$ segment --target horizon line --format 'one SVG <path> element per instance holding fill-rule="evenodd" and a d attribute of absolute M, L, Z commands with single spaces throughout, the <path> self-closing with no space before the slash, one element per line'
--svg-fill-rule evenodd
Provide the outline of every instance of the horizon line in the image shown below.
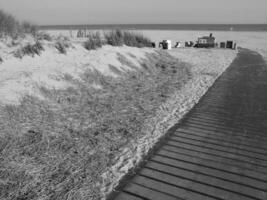
<path fill-rule="evenodd" d="M 74 26 L 91 25 L 267 25 L 267 21 L 266 23 L 91 23 L 85 24 L 87 23 L 68 24 L 37 24 L 37 26 Z"/>

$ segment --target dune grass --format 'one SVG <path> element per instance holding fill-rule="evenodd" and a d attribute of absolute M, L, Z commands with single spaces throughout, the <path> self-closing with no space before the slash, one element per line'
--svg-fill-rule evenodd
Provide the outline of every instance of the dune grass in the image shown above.
<path fill-rule="evenodd" d="M 20 36 L 22 36 L 25 34 L 30 34 L 35 35 L 37 32 L 37 27 L 32 24 L 28 22 L 19 22 L 16 18 L 2 10 L 0 10 L 0 37 L 9 36 L 13 38 Z"/>
<path fill-rule="evenodd" d="M 43 45 L 38 41 L 37 41 L 33 44 L 28 44 L 25 46 L 19 49 L 14 52 L 14 56 L 18 58 L 22 58 L 26 55 L 28 55 L 34 57 L 34 55 L 39 55 L 42 53 L 40 52 L 44 50 L 44 49 Z"/>
<path fill-rule="evenodd" d="M 68 45 L 67 44 L 62 42 L 63 41 L 57 41 L 55 45 L 55 47 L 58 51 L 58 52 L 62 54 L 66 54 L 67 53 L 66 48 L 68 48 Z"/>
<path fill-rule="evenodd" d="M 0 199 L 4 200 L 19 199 L 66 200 L 80 200 L 99 199 L 101 195 L 100 189 L 102 181 L 101 174 L 116 162 L 115 157 L 125 146 L 129 147 L 147 133 L 142 132 L 145 120 L 154 115 L 159 106 L 166 101 L 171 94 L 178 89 L 190 79 L 190 70 L 189 66 L 177 60 L 164 52 L 160 52 L 153 54 L 148 54 L 146 59 L 142 61 L 143 68 L 133 71 L 123 72 L 123 76 L 116 78 L 102 75 L 98 70 L 85 72 L 82 77 L 83 81 L 75 80 L 70 76 L 65 77 L 75 86 L 64 90 L 49 90 L 41 87 L 42 94 L 46 97 L 45 101 L 27 95 L 21 100 L 21 104 L 17 106 L 7 106 L 1 107 L 0 124 L 0 158 L 1 162 L 0 175 Z M 101 89 L 92 87 L 92 84 L 100 85 Z"/>
<path fill-rule="evenodd" d="M 152 42 L 150 39 L 139 33 L 127 31 L 115 30 L 104 34 L 107 44 L 114 46 L 122 46 L 123 44 L 127 46 L 143 48 L 141 47 L 152 47 Z"/>
<path fill-rule="evenodd" d="M 142 35 L 143 34 L 127 31 L 118 30 L 114 30 L 109 32 L 104 33 L 104 37 L 102 40 L 100 33 L 98 32 L 87 35 L 88 40 L 84 43 L 84 47 L 88 50 L 95 50 L 102 47 L 102 46 L 107 44 L 113 46 L 120 46 L 124 45 L 128 46 L 141 48 L 144 47 L 152 47 L 152 43 L 150 39 Z"/>
<path fill-rule="evenodd" d="M 130 31 L 125 31 L 123 35 L 124 35 L 124 44 L 128 46 L 137 47 L 141 48 L 144 47 L 152 47 L 152 41 L 150 39 L 139 33 L 129 32 Z"/>
<path fill-rule="evenodd" d="M 99 32 L 95 32 L 97 33 L 91 33 L 88 35 L 87 36 L 88 39 L 87 40 L 84 44 L 84 47 L 88 50 L 95 50 L 102 47 L 104 44 L 104 42 L 102 40 Z"/>
<path fill-rule="evenodd" d="M 66 54 L 67 53 L 67 49 L 71 47 L 72 47 L 71 43 L 68 38 L 62 37 L 58 37 L 55 42 L 55 47 L 58 51 L 58 52 L 62 54 Z"/>
<path fill-rule="evenodd" d="M 49 33 L 43 32 L 38 32 L 36 35 L 36 39 L 39 40 L 43 40 L 50 41 L 51 43 L 52 39 L 51 35 L 47 34 Z"/>
<path fill-rule="evenodd" d="M 124 44 L 123 37 L 123 32 L 120 30 L 115 30 L 108 32 L 104 34 L 104 36 L 106 40 L 108 45 L 117 46 L 122 46 Z"/>

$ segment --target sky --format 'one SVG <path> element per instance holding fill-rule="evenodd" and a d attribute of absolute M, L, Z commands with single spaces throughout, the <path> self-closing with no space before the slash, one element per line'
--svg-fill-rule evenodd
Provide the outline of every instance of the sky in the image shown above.
<path fill-rule="evenodd" d="M 267 23 L 267 0 L 0 0 L 0 9 L 10 13 L 21 20 L 26 20 L 41 25 L 99 24 L 203 24 L 260 23 Z"/>

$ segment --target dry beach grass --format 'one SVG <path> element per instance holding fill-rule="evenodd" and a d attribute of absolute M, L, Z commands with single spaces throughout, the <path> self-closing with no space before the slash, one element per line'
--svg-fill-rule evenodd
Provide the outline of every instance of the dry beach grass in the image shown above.
<path fill-rule="evenodd" d="M 42 88 L 43 93 L 49 101 L 42 101 L 29 95 L 23 98 L 20 105 L 14 106 L 9 105 L 1 108 L 1 167 L 0 175 L 1 179 L 0 188 L 1 199 L 97 199 L 101 197 L 102 174 L 116 162 L 116 157 L 124 148 L 132 145 L 134 151 L 133 141 L 139 140 L 144 134 L 142 130 L 145 121 L 156 113 L 157 109 L 173 92 L 177 90 L 190 79 L 190 66 L 163 52 L 147 55 L 147 60 L 143 60 L 143 68 L 136 71 L 125 71 L 120 78 L 114 78 L 103 75 L 97 71 L 89 71 L 83 75 L 81 82 L 69 77 L 68 78 L 76 87 L 63 90 L 50 90 Z M 92 82 L 100 85 L 102 89 L 91 88 Z"/>

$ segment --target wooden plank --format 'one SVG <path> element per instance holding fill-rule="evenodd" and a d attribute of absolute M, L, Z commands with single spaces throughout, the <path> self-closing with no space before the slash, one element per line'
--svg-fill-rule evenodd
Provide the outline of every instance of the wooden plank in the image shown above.
<path fill-rule="evenodd" d="M 256 129 L 258 129 L 258 127 L 252 122 L 255 121 L 255 118 L 251 117 L 249 118 L 248 116 L 246 119 L 248 120 L 246 121 L 251 123 L 246 123 L 247 124 L 242 123 L 245 118 L 246 117 L 242 116 L 234 116 L 225 117 L 221 115 L 214 113 L 197 112 L 193 112 L 191 116 L 189 117 L 196 118 L 200 118 L 222 123 L 229 122 L 234 120 L 235 123 L 237 123 L 237 122 L 243 125 L 243 126 L 247 126 Z"/>
<path fill-rule="evenodd" d="M 188 131 L 195 132 L 204 133 L 212 135 L 219 135 L 226 138 L 232 138 L 238 141 L 239 140 L 243 140 L 248 142 L 252 144 L 253 145 L 261 144 L 261 146 L 267 142 L 267 140 L 264 140 L 263 138 L 256 136 L 251 135 L 253 134 L 247 133 L 240 133 L 228 131 L 228 132 L 220 130 L 210 130 L 207 128 L 204 129 L 203 127 L 200 128 L 193 125 L 192 126 L 188 127 L 190 126 L 183 127 L 185 126 L 180 127 L 178 130 L 184 131 Z"/>
<path fill-rule="evenodd" d="M 170 140 L 166 142 L 166 145 L 172 145 L 170 146 L 185 148 L 195 150 L 200 152 L 204 152 L 204 153 L 216 155 L 220 157 L 225 157 L 234 160 L 238 161 L 242 161 L 253 164 L 253 165 L 266 168 L 267 166 L 266 164 L 259 162 L 253 158 L 252 158 L 238 154 L 233 153 L 231 152 L 227 152 L 204 146 L 192 144 L 192 143 L 181 141 L 172 141 Z"/>
<path fill-rule="evenodd" d="M 175 137 L 171 137 L 169 140 L 181 142 L 179 141 L 190 143 L 196 145 L 219 150 L 223 152 L 230 153 L 234 153 L 234 154 L 250 158 L 256 162 L 263 163 L 261 164 L 267 165 L 267 157 L 264 155 L 259 154 L 252 152 L 246 151 L 242 149 L 232 148 L 230 148 L 226 146 L 213 144 L 213 143 L 196 140 L 184 138 L 180 137 L 181 138 Z"/>
<path fill-rule="evenodd" d="M 236 128 L 228 126 L 217 125 L 210 123 L 204 123 L 191 120 L 187 120 L 184 125 L 187 126 L 194 126 L 208 128 L 210 130 L 216 130 L 225 131 L 229 132 L 229 131 L 237 133 L 248 133 L 253 134 L 253 136 L 263 137 L 263 138 L 267 139 L 267 135 L 264 130 L 261 131 L 251 130 L 248 128 L 239 129 L 235 127 Z"/>
<path fill-rule="evenodd" d="M 212 138 L 205 136 L 198 135 L 194 134 L 179 132 L 176 131 L 176 132 L 171 136 L 175 138 L 178 137 L 178 138 L 180 137 L 188 139 L 192 139 L 198 141 L 202 141 L 217 145 L 226 147 L 228 148 L 239 149 L 243 151 L 251 152 L 257 154 L 264 155 L 262 156 L 267 157 L 267 150 L 266 150 L 252 146 L 247 143 L 243 143 L 242 141 L 239 141 L 239 143 L 236 143 L 228 140 L 223 140 L 223 138 Z M 267 142 L 265 145 L 267 146 Z"/>
<path fill-rule="evenodd" d="M 235 120 L 235 122 L 233 119 L 229 120 L 225 120 L 213 118 L 209 118 L 206 116 L 190 116 L 190 117 L 187 121 L 187 122 L 191 122 L 190 121 L 202 123 L 208 125 L 212 124 L 216 126 L 223 126 L 237 129 L 238 130 L 247 130 L 251 132 L 256 133 L 258 132 L 263 134 L 267 134 L 265 129 L 266 127 L 258 125 L 257 126 L 254 124 L 251 125 L 247 123 L 243 123 L 245 122 L 241 120 L 239 121 Z"/>
<path fill-rule="evenodd" d="M 263 133 L 267 134 L 266 131 L 267 133 L 266 129 L 262 129 L 267 127 L 267 125 L 260 123 L 262 122 L 256 123 L 254 119 L 254 121 L 250 120 L 244 121 L 243 119 L 229 118 L 225 118 L 221 116 L 212 114 L 206 114 L 198 112 L 194 112 L 190 117 L 190 118 L 200 120 L 207 120 L 213 123 L 220 123 L 227 126 L 230 125 L 234 126 L 238 126 L 239 128 L 244 127 L 246 127 L 256 131 L 260 131 Z"/>
<path fill-rule="evenodd" d="M 207 110 L 203 109 L 202 110 L 198 109 L 194 112 L 198 113 L 210 115 L 213 115 L 214 117 L 225 118 L 233 118 L 233 117 L 237 120 L 242 120 L 242 119 L 246 122 L 250 122 L 251 124 L 254 120 L 255 123 L 259 123 L 259 119 L 260 120 L 265 116 L 261 116 L 245 115 L 233 115 L 235 116 L 229 114 L 225 114 L 217 112 Z"/>
<path fill-rule="evenodd" d="M 116 200 L 144 200 L 144 198 L 142 198 L 135 196 L 132 194 L 127 193 L 123 192 L 121 192 L 120 195 L 119 193 L 117 197 L 116 195 Z"/>
<path fill-rule="evenodd" d="M 185 129 L 179 128 L 175 133 L 174 131 L 174 135 L 179 134 L 183 134 L 195 136 L 200 137 L 202 137 L 206 139 L 218 141 L 218 140 L 223 142 L 236 145 L 240 145 L 250 147 L 257 150 L 260 150 L 267 153 L 267 147 L 266 149 L 267 143 L 267 142 L 261 141 L 253 141 L 246 138 L 241 138 L 229 137 L 228 135 L 222 134 L 215 132 L 212 133 L 203 131 L 196 131 Z"/>
<path fill-rule="evenodd" d="M 263 137 L 267 137 L 266 130 L 264 129 L 259 130 L 253 129 L 249 127 L 240 127 L 240 128 L 236 126 L 226 125 L 217 123 L 213 123 L 209 121 L 202 121 L 193 119 L 189 118 L 191 119 L 187 119 L 184 124 L 185 125 L 189 124 L 190 125 L 192 124 L 201 126 L 205 126 L 216 129 L 231 131 L 236 132 L 244 132 L 244 131 L 252 133 L 255 135 Z"/>
<path fill-rule="evenodd" d="M 154 182 L 152 181 L 147 184 L 145 181 L 140 181 L 138 177 L 138 176 L 133 179 L 132 183 L 129 183 L 123 190 L 123 191 L 138 195 L 139 196 L 146 199 L 155 200 L 182 200 L 182 198 L 178 197 L 166 193 L 169 193 L 169 190 L 166 190 L 168 189 L 163 187 L 165 186 L 161 184 L 160 187 L 157 187 L 157 182 Z"/>
<path fill-rule="evenodd" d="M 266 143 L 267 139 L 266 138 L 256 134 L 252 132 L 245 131 L 239 132 L 241 131 L 236 131 L 224 129 L 218 129 L 206 126 L 198 125 L 200 124 L 195 124 L 191 123 L 189 127 L 189 125 L 185 126 L 183 126 L 183 128 L 188 129 L 192 129 L 201 130 L 205 131 L 218 132 L 226 134 L 235 135 L 249 138 L 250 139 L 260 140 L 261 139 L 265 141 Z"/>
<path fill-rule="evenodd" d="M 177 200 L 179 198 L 185 199 L 196 200 L 213 200 L 216 199 L 211 197 L 204 195 L 206 194 L 202 194 L 195 192 L 191 191 L 189 188 L 185 187 L 181 187 L 175 186 L 171 184 L 157 180 L 153 179 L 153 178 L 140 175 L 137 175 L 133 180 L 133 182 L 155 189 L 158 191 L 165 192 L 172 195 L 177 196 Z M 161 200 L 165 200 L 163 197 Z M 152 197 L 151 200 L 154 200 Z"/>

